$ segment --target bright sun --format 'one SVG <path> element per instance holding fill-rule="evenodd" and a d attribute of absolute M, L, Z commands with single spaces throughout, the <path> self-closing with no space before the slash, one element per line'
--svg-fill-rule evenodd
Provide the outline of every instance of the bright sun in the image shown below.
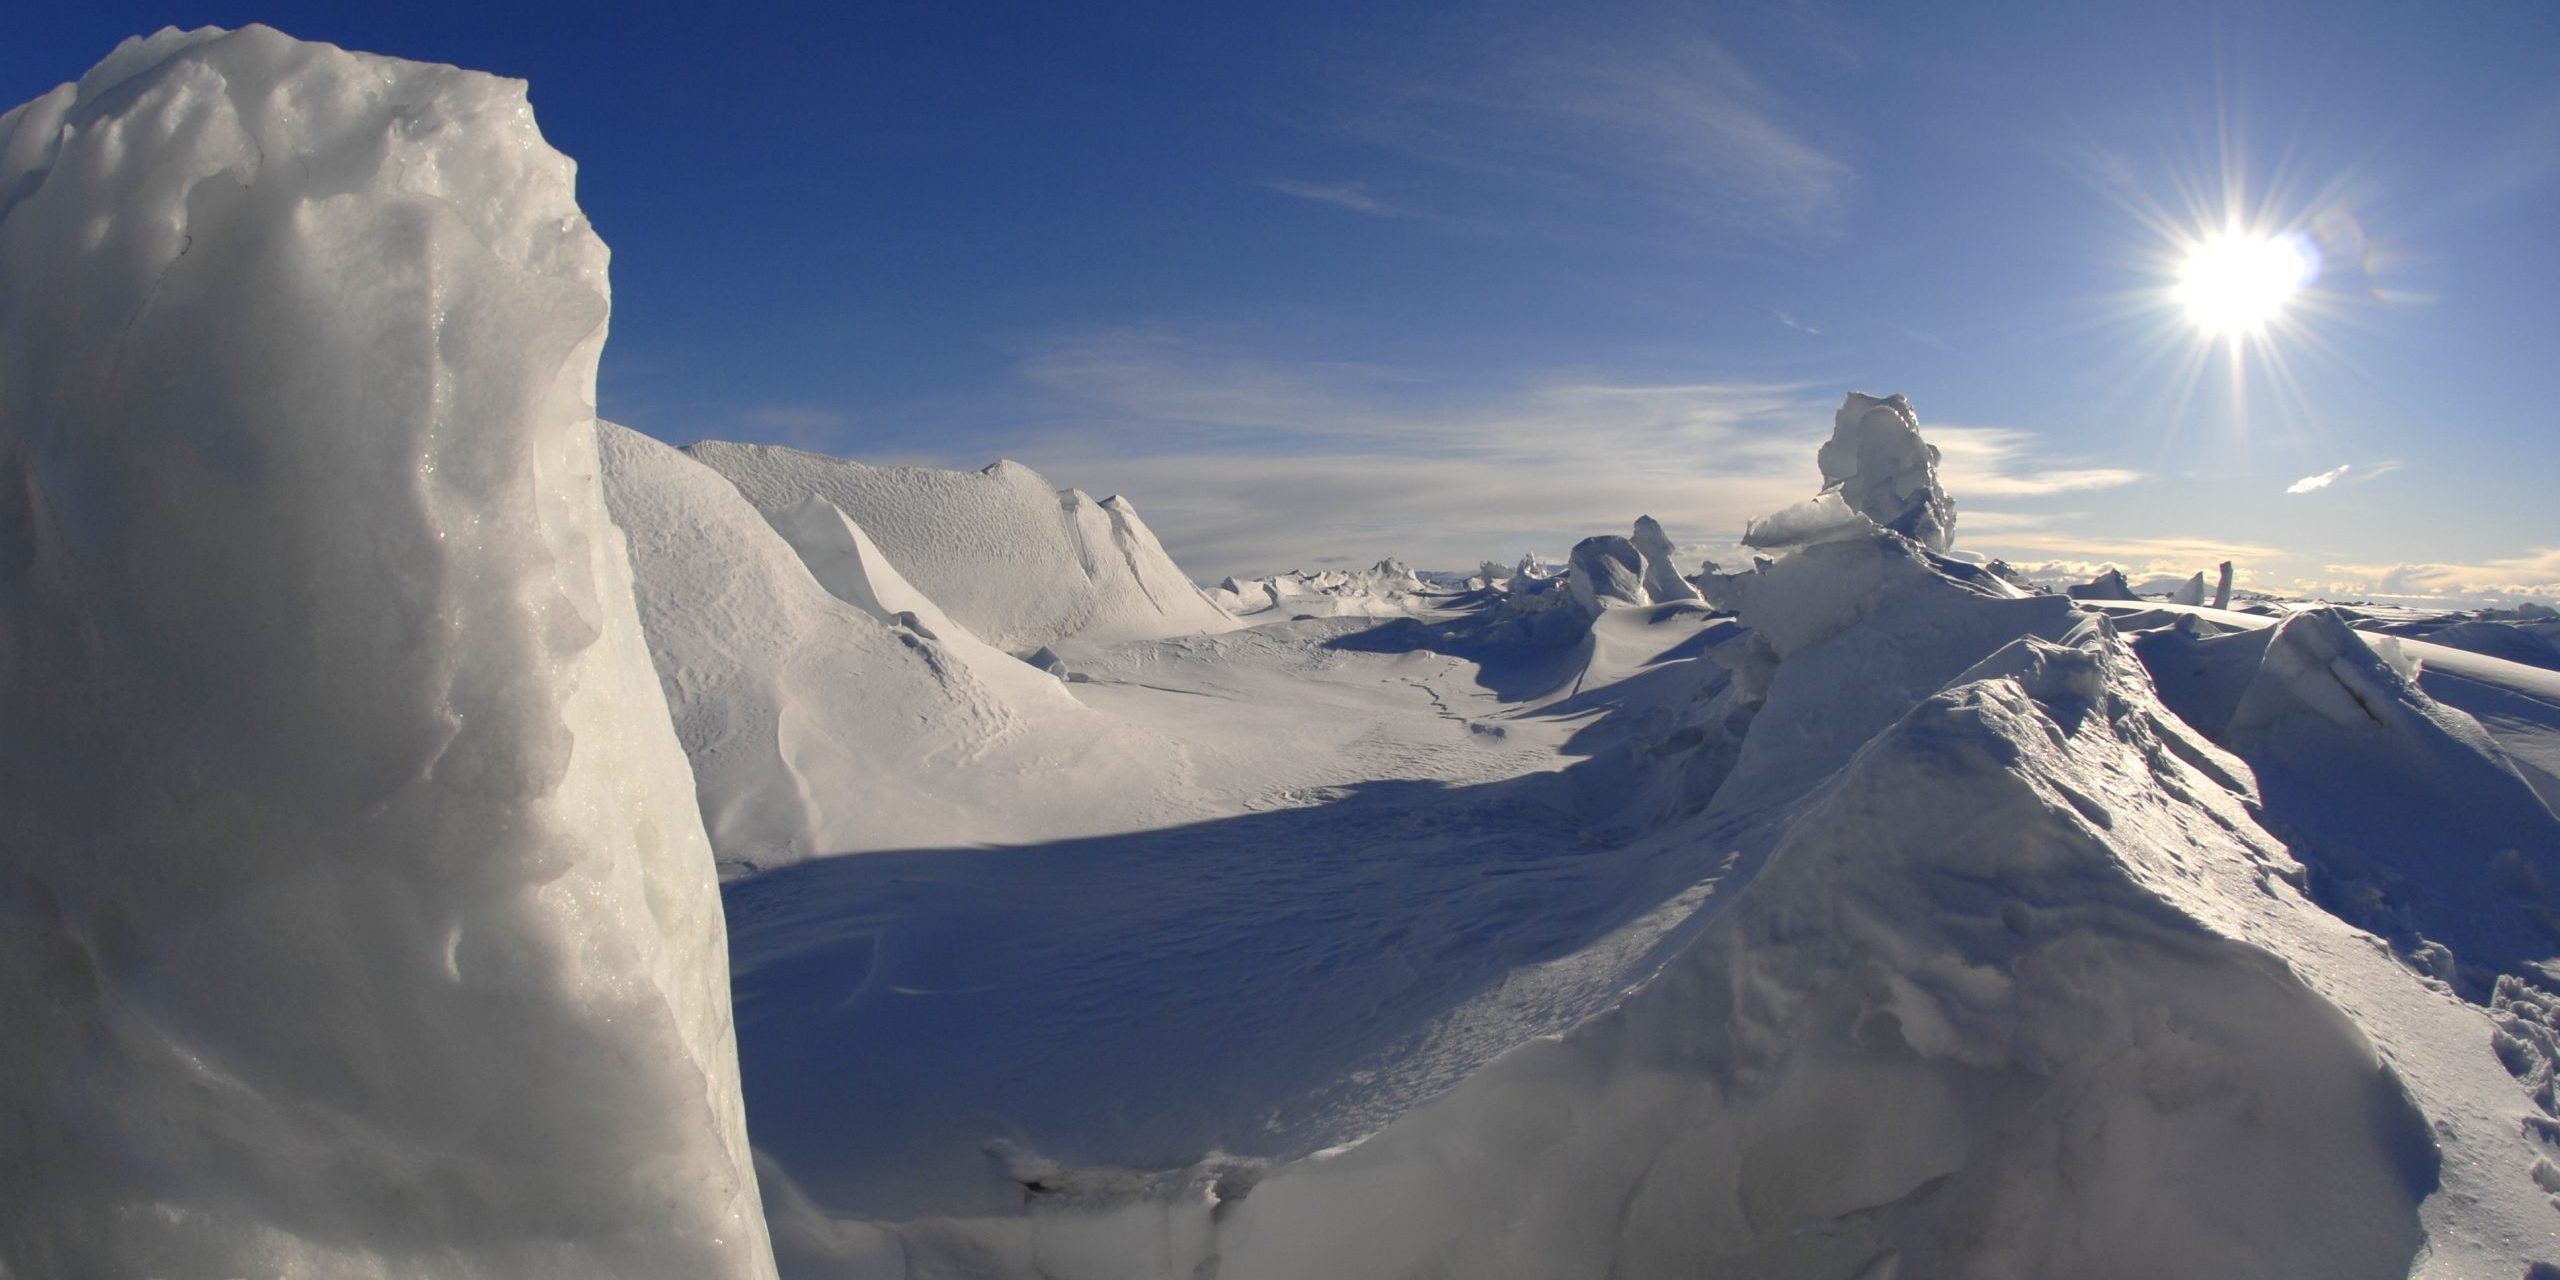
<path fill-rule="evenodd" d="M 2205 239 L 2193 247 L 2180 270 L 2175 294 L 2191 321 L 2208 334 L 2235 339 L 2259 333 L 2284 310 L 2316 270 L 2312 248 L 2299 236 L 2228 232 Z"/>

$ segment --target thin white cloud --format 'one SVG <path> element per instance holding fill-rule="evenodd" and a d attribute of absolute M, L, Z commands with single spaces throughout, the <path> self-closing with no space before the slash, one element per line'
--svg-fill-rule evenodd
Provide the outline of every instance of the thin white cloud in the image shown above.
<path fill-rule="evenodd" d="M 2382 565 L 2331 564 L 2324 567 L 2333 579 L 2328 585 L 2334 594 L 2446 601 L 2515 598 L 2560 599 L 2560 548 L 2542 548 L 2514 556 L 2498 557 L 2471 564 L 2435 562 Z"/>
<path fill-rule="evenodd" d="M 1026 360 L 1020 373 L 1053 424 L 1041 435 L 1005 445 L 1058 483 L 1130 495 L 1184 566 L 1203 576 L 1287 568 L 1343 553 L 1367 561 L 1391 553 L 1430 567 L 1472 567 L 1479 559 L 1560 554 L 1585 535 L 1624 531 L 1639 513 L 1659 518 L 1689 559 L 1701 553 L 1730 562 L 1745 521 L 1811 495 L 1821 482 L 1813 456 L 1830 431 L 1837 389 L 1759 382 L 1644 383 L 1559 375 L 1492 390 L 1458 390 L 1410 370 L 1368 363 L 1274 358 L 1188 331 L 1159 328 L 1109 331 L 1059 340 Z M 1945 481 L 1962 505 L 1976 495 L 2032 498 L 2132 483 L 2140 472 L 2043 458 L 2029 430 L 1923 425 L 1942 447 Z M 1960 506 L 1959 539 L 1968 547 L 2013 529 L 2078 517 L 1976 515 Z"/>
<path fill-rule="evenodd" d="M 1361 183 L 1322 183 L 1288 179 L 1266 179 L 1257 184 L 1266 189 L 1299 199 L 1375 216 L 1390 217 L 1408 216 L 1409 211 L 1372 196 Z"/>
<path fill-rule="evenodd" d="M 1442 15 L 1446 25 L 1407 37 L 1413 47 L 1371 59 L 1365 82 L 1350 86 L 1336 124 L 1353 137 L 1445 171 L 1489 182 L 1512 197 L 1501 201 L 1506 214 L 1524 214 L 1519 198 L 1578 205 L 1639 200 L 1689 222 L 1729 227 L 1831 231 L 1856 183 L 1851 167 L 1805 137 L 1787 104 L 1726 47 L 1686 26 L 1664 21 L 1591 22 L 1583 15 L 1484 14 Z"/>
<path fill-rule="evenodd" d="M 1588 534 L 1624 531 L 1638 514 L 1654 514 L 1679 538 L 1705 546 L 1737 538 L 1746 519 L 1810 494 L 1819 482 L 1812 454 L 1828 430 L 1829 410 L 1795 385 L 1750 383 L 1634 384 L 1562 376 L 1491 392 L 1459 392 L 1409 371 L 1368 364 L 1262 358 L 1165 331 L 1118 331 L 1064 342 L 1029 359 L 1021 371 L 1037 397 L 1064 417 L 1042 437 L 1007 445 L 1058 483 L 1127 493 L 1186 568 L 1204 576 L 1283 569 L 1345 554 L 1367 561 L 1392 553 L 1422 565 L 1467 567 L 1486 557 L 1555 556 Z"/>
<path fill-rule="evenodd" d="M 2031 432 L 2015 428 L 1933 424 L 1923 421 L 1922 434 L 1941 451 L 1940 473 L 1943 486 L 1958 499 L 1961 522 L 1963 501 L 1972 497 L 2028 497 L 2106 489 L 2132 484 L 2145 479 L 2145 473 L 2131 468 L 2078 465 L 2037 458 L 2037 437 Z"/>
<path fill-rule="evenodd" d="M 2314 492 L 2339 483 L 2360 484 L 2368 483 L 2403 469 L 2404 462 L 2388 459 L 2362 464 L 2343 464 L 2326 472 L 2305 477 L 2288 486 L 2286 493 L 2296 495 Z"/>

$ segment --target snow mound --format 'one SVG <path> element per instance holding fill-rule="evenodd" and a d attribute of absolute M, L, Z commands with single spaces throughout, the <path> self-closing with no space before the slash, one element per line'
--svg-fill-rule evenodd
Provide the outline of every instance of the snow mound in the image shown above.
<path fill-rule="evenodd" d="M 1935 469 L 1941 455 L 1919 435 L 1916 413 L 1899 393 L 1882 399 L 1852 392 L 1836 413 L 1834 435 L 1819 449 L 1818 462 L 1826 492 L 1837 492 L 1851 509 L 1933 551 L 1944 552 L 1952 543 L 1956 518 L 1955 504 L 1940 486 Z"/>
<path fill-rule="evenodd" d="M 858 526 L 821 498 L 762 515 L 721 475 L 647 436 L 605 423 L 600 429 L 606 498 L 629 537 L 641 618 L 683 749 L 693 762 L 698 803 L 719 859 L 733 873 L 769 869 L 819 855 L 1026 839 L 1036 832 L 1125 826 L 1145 789 L 1124 784 L 1149 767 L 1145 751 L 1079 704 L 1055 676 L 982 643 L 896 574 Z"/>
<path fill-rule="evenodd" d="M 726 477 L 761 511 L 783 511 L 816 494 L 835 506 L 870 535 L 900 575 L 987 642 L 1020 653 L 1073 637 L 1095 642 L 1155 638 L 1232 628 L 1236 623 L 1187 579 L 1125 499 L 1095 501 L 1078 491 L 1056 491 L 1031 468 L 1007 460 L 975 472 L 876 466 L 781 447 L 706 441 L 687 447 L 687 454 Z"/>
<path fill-rule="evenodd" d="M 2354 624 L 2360 629 L 2408 637 L 2547 670 L 2560 671 L 2560 624 L 2545 620 L 2493 618 L 2485 615 L 2473 617 L 2456 615 L 2411 622 L 2382 622 L 2359 620 Z"/>
<path fill-rule="evenodd" d="M 2219 778 L 2185 761 L 2212 752 L 2159 712 L 2129 654 L 2093 628 L 2060 645 L 2024 639 L 1951 684 L 1876 739 L 1786 834 L 1758 879 L 1659 977 L 1618 1009 L 1559 1039 L 1529 1044 L 1357 1147 L 1274 1171 L 1221 1213 L 1212 1247 L 1224 1280 L 1310 1275 L 1781 1276 L 1967 1275 L 2396 1277 L 2406 1274 L 2423 1238 L 2415 1206 L 2438 1176 L 2425 1122 L 2352 1022 L 2214 910 L 2181 909 L 2200 854 L 2227 886 L 2283 861 L 2279 848 L 2244 836 Z"/>
<path fill-rule="evenodd" d="M 633 607 L 628 565 L 599 493 L 591 398 L 609 310 L 605 251 L 573 199 L 573 166 L 540 138 L 520 81 L 355 54 L 256 27 L 129 40 L 87 77 L 0 117 L 0 922 L 0 1272 L 12 1275 L 761 1277 L 773 1273 L 740 1108 L 722 916 L 704 836 Z"/>
<path fill-rule="evenodd" d="M 2499 974 L 2560 972 L 2560 824 L 2495 742 L 2469 715 L 2437 702 L 2416 686 L 2414 664 L 2375 648 L 2392 640 L 2356 632 L 2336 610 L 2310 610 L 2261 630 L 2206 637 L 2190 626 L 2150 632 L 2136 642 L 2168 706 L 2250 763 L 2261 791 L 2266 822 L 2311 870 L 2313 895 L 2343 917 L 2390 940 L 2414 964 L 2484 1000 Z"/>

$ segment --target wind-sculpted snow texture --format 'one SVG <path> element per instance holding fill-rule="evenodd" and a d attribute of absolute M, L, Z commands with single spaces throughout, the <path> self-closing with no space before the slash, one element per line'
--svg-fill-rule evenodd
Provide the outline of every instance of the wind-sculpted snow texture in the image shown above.
<path fill-rule="evenodd" d="M 1074 1168 L 1000 1148 L 1002 1174 L 1029 1197 L 1024 1213 L 854 1226 L 785 1195 L 794 1247 L 896 1273 L 1125 1277 L 1670 1277 L 2539 1275 L 2547 1268 L 2560 1143 L 2560 1009 L 2542 969 L 2547 813 L 2482 734 L 2408 684 L 2413 666 L 2374 652 L 2336 620 L 2308 614 L 2258 634 L 2204 635 L 2191 608 L 2113 608 L 2142 637 L 2140 658 L 2100 610 L 2020 589 L 1852 511 L 1774 561 L 1723 579 L 1740 624 L 1642 600 L 1641 556 L 1621 538 L 1586 540 L 1572 566 L 1593 615 L 1568 695 L 1530 694 L 1518 717 L 1612 709 L 1628 726 L 1592 729 L 1578 791 L 1615 806 L 1585 829 L 1597 844 L 1706 854 L 1687 918 L 1628 979 L 1634 993 L 1556 1036 L 1525 1040 L 1355 1144 L 1267 1165 L 1212 1156 L 1187 1169 Z M 1408 619 L 1376 629 L 1375 653 L 1425 639 L 1466 629 Z M 2325 814 L 2327 778 L 2373 792 Z M 1654 652 L 1643 637 L 1685 627 L 1695 643 Z M 2427 862 L 2449 860 L 2451 877 L 2418 892 Z"/>
<path fill-rule="evenodd" d="M 2261 786 L 2267 822 L 2311 869 L 2313 893 L 2343 916 L 2391 941 L 2418 964 L 2484 1001 L 2500 974 L 2560 971 L 2560 824 L 2478 722 L 2424 694 L 2406 670 L 2373 649 L 2391 638 L 2357 633 L 2335 612 L 2310 610 L 2264 630 L 2204 637 L 2191 628 L 2164 628 L 2136 639 L 2170 706 L 2249 762 Z"/>
<path fill-rule="evenodd" d="M 1235 622 L 1184 576 L 1125 499 L 1095 501 L 1078 491 L 1056 492 L 1032 469 L 1007 460 L 975 472 L 874 466 L 777 447 L 707 441 L 688 447 L 688 455 L 726 476 L 759 510 L 782 511 L 816 494 L 837 507 L 874 538 L 898 573 L 980 637 L 1011 652 L 1026 652 L 1070 638 L 1101 641 L 1162 637 L 1231 628 Z"/>
<path fill-rule="evenodd" d="M 131 40 L 88 75 L 0 118 L 0 1028 L 0 1272 L 11 1276 L 754 1277 L 772 1272 L 743 1130 L 720 909 L 706 843 L 633 609 L 625 554 L 600 500 L 591 400 L 608 311 L 605 253 L 574 202 L 572 165 L 541 141 L 519 81 L 347 53 L 252 27 Z"/>
<path fill-rule="evenodd" d="M 1928 698 L 1862 751 L 1791 828 L 1756 881 L 1662 976 L 1612 1014 L 1514 1054 L 1360 1146 L 1273 1173 L 1230 1209 L 1216 1240 L 1222 1280 L 1296 1276 L 1886 1276 L 2404 1276 L 2421 1242 L 2415 1204 L 2437 1177 L 2423 1119 L 2355 1026 L 2270 954 L 2233 938 L 2220 910 L 2185 908 L 2199 880 L 2237 891 L 2285 862 L 2273 842 L 2250 839 L 2207 748 L 2160 711 L 2127 652 L 2093 628 L 2060 645 L 2022 639 Z"/>

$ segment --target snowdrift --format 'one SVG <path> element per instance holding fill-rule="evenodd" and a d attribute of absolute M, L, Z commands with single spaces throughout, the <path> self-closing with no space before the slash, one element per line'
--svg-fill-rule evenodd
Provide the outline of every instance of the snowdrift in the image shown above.
<path fill-rule="evenodd" d="M 605 498 L 629 539 L 639 613 L 680 741 L 692 763 L 701 816 L 726 871 L 751 872 L 826 854 L 983 843 L 1133 825 L 1151 793 L 1139 780 L 1165 766 L 1165 747 L 1089 713 L 1057 678 L 981 641 L 898 574 L 862 528 L 821 497 L 760 514 L 725 478 L 680 452 L 622 427 L 600 423 Z"/>
<path fill-rule="evenodd" d="M 871 534 L 895 571 L 983 640 L 1021 654 L 1073 637 L 1096 642 L 1160 637 L 1228 629 L 1236 623 L 1188 580 L 1124 498 L 1095 501 L 1079 491 L 1056 491 L 1032 469 L 1007 460 L 976 472 L 873 466 L 780 447 L 706 441 L 687 447 L 688 456 L 728 478 L 758 509 L 775 513 L 818 495 Z"/>
<path fill-rule="evenodd" d="M 773 1271 L 743 1128 L 721 910 L 699 817 L 633 609 L 628 566 L 599 494 L 591 398 L 608 312 L 605 252 L 572 197 L 573 167 L 536 133 L 520 81 L 342 52 L 256 27 L 129 40 L 88 75 L 0 118 L 0 1025 L 0 1272 L 13 1276 L 762 1277 Z"/>

